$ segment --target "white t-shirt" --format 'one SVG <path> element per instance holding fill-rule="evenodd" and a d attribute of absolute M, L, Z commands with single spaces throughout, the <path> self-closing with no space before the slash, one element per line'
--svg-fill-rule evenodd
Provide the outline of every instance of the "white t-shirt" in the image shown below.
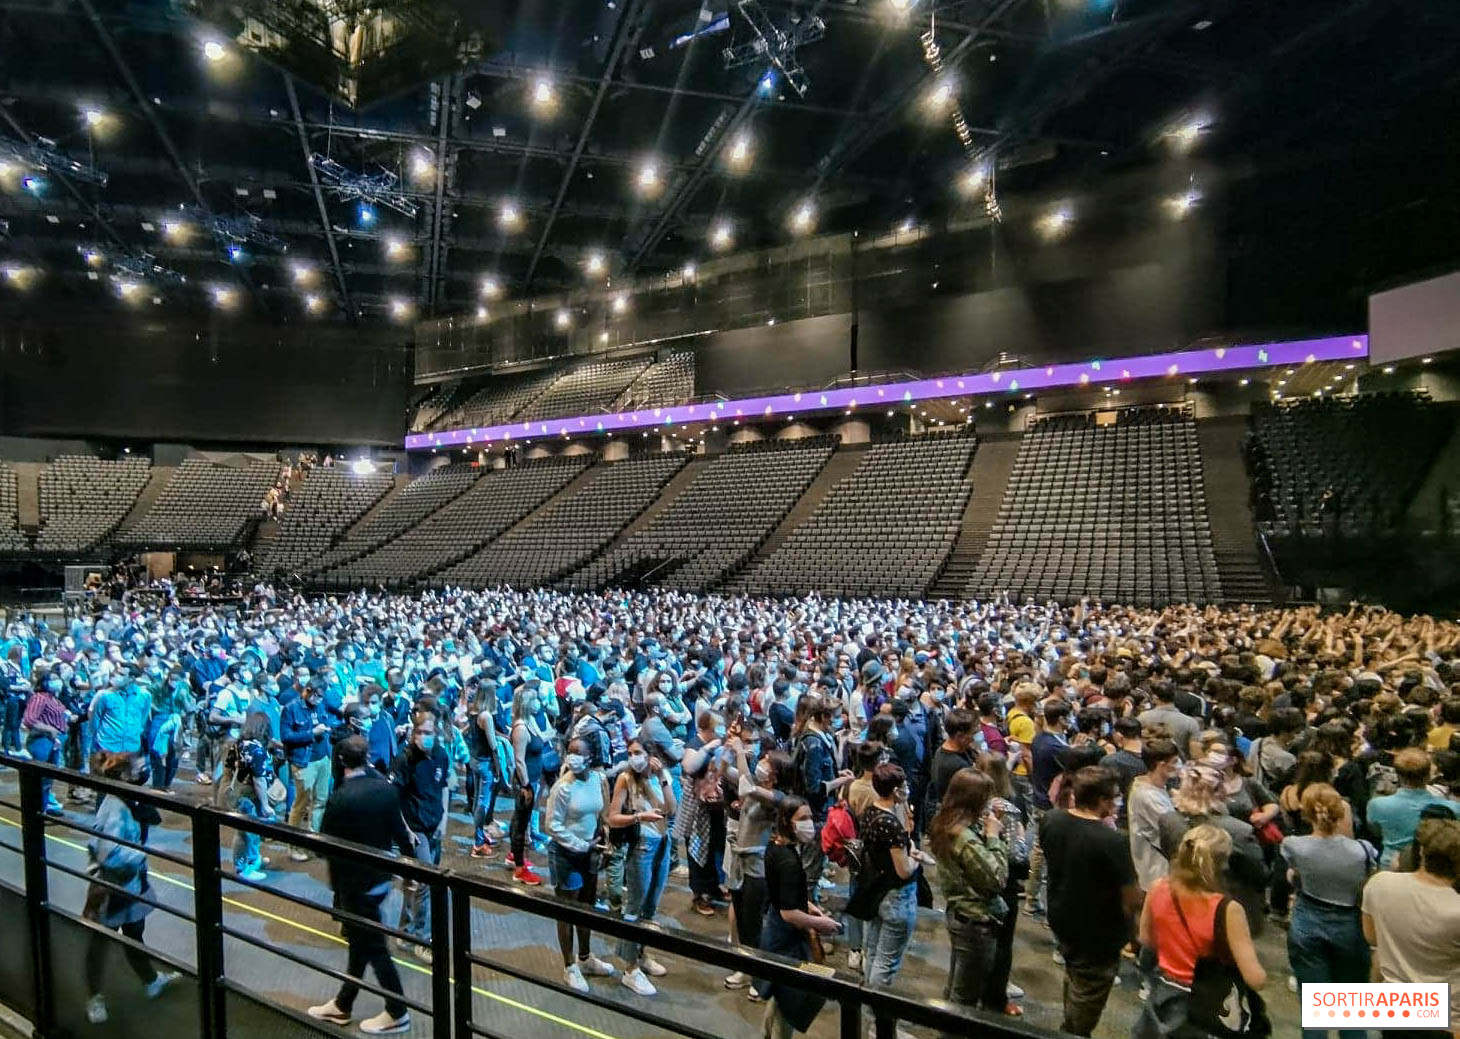
<path fill-rule="evenodd" d="M 1362 911 L 1372 918 L 1376 934 L 1380 975 L 1385 981 L 1401 983 L 1449 983 L 1453 1018 L 1460 1020 L 1460 906 L 1460 895 L 1453 888 L 1421 880 L 1413 873 L 1381 872 L 1372 877 L 1363 890 Z"/>

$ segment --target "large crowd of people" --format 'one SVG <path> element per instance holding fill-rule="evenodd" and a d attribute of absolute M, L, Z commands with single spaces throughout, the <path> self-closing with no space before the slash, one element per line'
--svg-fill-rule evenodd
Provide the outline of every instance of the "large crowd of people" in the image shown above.
<path fill-rule="evenodd" d="M 505 858 L 516 881 L 630 920 L 653 921 L 670 875 L 686 878 L 696 914 L 720 916 L 740 947 L 807 960 L 829 955 L 873 986 L 895 987 L 921 909 L 939 913 L 948 938 L 947 998 L 998 1016 L 1022 1014 L 1012 950 L 1017 927 L 1048 927 L 1064 976 L 1062 1029 L 1092 1035 L 1125 958 L 1142 977 L 1136 1038 L 1261 1033 L 1267 976 L 1253 940 L 1269 927 L 1286 928 L 1289 973 L 1297 981 L 1448 981 L 1460 1012 L 1460 625 L 1356 605 L 1344 610 L 881 601 L 498 590 L 305 598 L 258 585 L 242 610 L 106 607 L 58 626 L 24 618 L 8 623 L 0 649 L 5 751 L 168 790 L 183 776 L 237 812 L 439 863 L 454 799 L 464 797 L 472 819 L 471 858 Z M 92 919 L 142 940 L 147 869 L 113 839 L 147 832 L 121 798 L 95 805 L 93 856 L 101 876 L 121 881 L 97 897 Z M 588 928 L 558 927 L 564 984 L 579 992 L 610 976 L 644 999 L 669 969 L 632 940 L 595 952 Z M 775 1039 L 808 1029 L 821 1007 L 816 997 L 737 972 L 723 983 L 765 1006 L 765 1034 Z M 354 919 L 379 920 L 391 876 L 330 860 L 337 901 Z M 371 968 L 383 990 L 401 992 L 384 936 L 345 920 L 351 978 Z M 408 956 L 431 959 L 429 889 L 409 886 L 400 923 Z M 268 877 L 258 838 L 241 833 L 231 854 L 238 876 L 258 883 Z M 359 1027 L 375 1035 L 409 1028 L 407 1006 L 394 1000 Z M 308 1013 L 343 1026 L 354 1020 L 356 985 Z M 151 995 L 171 979 L 133 963 Z M 95 994 L 87 1014 L 105 1021 L 106 1003 Z"/>

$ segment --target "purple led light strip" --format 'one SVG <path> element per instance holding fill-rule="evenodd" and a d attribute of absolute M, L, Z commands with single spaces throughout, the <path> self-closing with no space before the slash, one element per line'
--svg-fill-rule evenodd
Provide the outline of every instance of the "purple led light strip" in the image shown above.
<path fill-rule="evenodd" d="M 1078 386 L 1117 384 L 1144 378 L 1187 376 L 1326 361 L 1363 359 L 1368 356 L 1368 335 L 1352 336 L 1226 347 L 1082 362 L 823 391 L 814 390 L 771 396 L 497 425 L 408 435 L 404 446 L 409 450 L 516 443 L 544 437 L 568 437 L 712 421 L 754 420 L 859 408 L 879 408 L 932 399 Z"/>

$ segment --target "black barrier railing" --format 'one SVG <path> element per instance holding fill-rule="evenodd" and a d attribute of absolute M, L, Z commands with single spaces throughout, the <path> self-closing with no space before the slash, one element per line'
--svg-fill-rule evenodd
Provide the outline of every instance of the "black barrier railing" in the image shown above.
<path fill-rule="evenodd" d="M 474 975 L 483 970 L 528 985 L 562 1005 L 592 1009 L 690 1039 L 725 1039 L 726 1033 L 655 1013 L 652 1001 L 627 1002 L 575 990 L 473 945 L 473 905 L 480 904 L 637 943 L 648 949 L 814 995 L 836 1005 L 840 1039 L 858 1039 L 868 1033 L 863 1017 L 873 1021 L 878 1039 L 890 1039 L 899 1023 L 930 1029 L 939 1034 L 1004 1039 L 1049 1039 L 1055 1034 L 1015 1020 L 869 986 L 835 971 L 729 945 L 651 923 L 628 921 L 515 884 L 466 875 L 209 806 L 188 803 L 171 795 L 0 754 L 0 765 L 19 771 L 21 844 L 5 846 L 23 857 L 26 938 L 32 953 L 31 991 L 17 995 L 0 984 L 0 1000 L 29 1018 L 41 1039 L 74 1033 L 57 1022 L 76 1008 L 57 1006 L 56 925 L 90 931 L 89 941 L 107 940 L 138 951 L 197 982 L 197 1034 L 203 1039 L 256 1034 L 255 1011 L 286 1020 L 295 1034 L 338 1035 L 339 1031 L 236 980 L 228 956 L 229 942 L 277 958 L 285 969 L 299 967 L 382 997 L 386 989 L 227 923 L 223 881 L 400 941 L 428 944 L 417 936 L 277 886 L 225 873 L 222 864 L 224 830 L 248 833 L 328 859 L 377 869 L 431 890 L 429 1002 L 408 993 L 396 998 L 428 1022 L 433 1039 L 510 1039 L 476 1017 Z M 192 859 L 145 844 L 119 842 L 170 864 L 192 869 L 190 910 L 150 897 L 144 903 L 189 926 L 196 943 L 196 969 L 171 952 L 135 941 L 52 902 L 50 872 L 110 889 L 99 877 L 57 861 L 47 850 L 48 829 L 57 827 L 94 835 L 86 826 L 46 815 L 41 780 L 60 780 L 187 819 Z M 137 1030 L 111 1034 L 152 1035 L 156 1028 L 144 1021 Z M 241 1013 L 248 1017 L 230 1032 L 230 1021 Z M 0 878 L 0 891 L 21 892 Z M 762 1034 L 757 1022 L 745 1034 Z M 0 928 L 22 925 L 7 918 Z M 0 945 L 11 939 L 0 929 Z"/>

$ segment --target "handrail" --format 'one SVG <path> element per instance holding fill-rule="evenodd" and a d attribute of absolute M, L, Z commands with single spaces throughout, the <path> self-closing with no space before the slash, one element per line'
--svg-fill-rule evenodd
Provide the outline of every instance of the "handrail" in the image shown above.
<path fill-rule="evenodd" d="M 223 920 L 221 829 L 243 831 L 310 851 L 324 858 L 365 865 L 432 888 L 432 992 L 430 1012 L 438 1039 L 466 1039 L 485 1032 L 472 1021 L 471 966 L 501 971 L 501 965 L 472 951 L 471 906 L 473 900 L 639 944 L 694 962 L 743 973 L 840 1003 L 842 1036 L 860 1034 L 863 1009 L 884 1021 L 904 1020 L 949 1034 L 977 1035 L 991 1039 L 1049 1039 L 1056 1034 L 1022 1022 L 937 1000 L 915 999 L 861 983 L 850 976 L 651 923 L 622 920 L 584 905 L 503 881 L 469 875 L 202 804 L 189 804 L 168 794 L 0 753 L 0 765 L 18 770 L 20 777 L 26 892 L 33 957 L 37 1034 L 49 1034 L 45 1026 L 55 1020 L 52 952 L 48 921 L 51 914 L 74 915 L 49 903 L 45 876 L 50 865 L 74 876 L 75 871 L 47 861 L 42 779 L 60 780 L 182 816 L 191 822 L 193 840 L 194 906 L 190 919 L 196 931 L 202 1039 L 228 1039 L 224 992 L 236 990 L 225 974 L 224 936 L 337 980 L 346 977 L 338 970 L 229 927 Z M 608 1007 L 612 1010 L 693 1039 L 705 1035 L 702 1029 L 637 1008 Z M 338 916 L 339 910 L 251 881 L 246 887 Z M 519 979 L 571 998 L 564 986 L 513 967 Z M 396 929 L 354 917 L 350 922 L 398 936 Z M 306 1026 L 308 1022 L 288 1006 L 264 1004 Z M 380 987 L 362 982 L 363 991 L 381 993 Z M 402 1001 L 421 1010 L 425 1005 L 409 997 Z M 150 948 L 145 951 L 171 961 L 171 957 Z M 596 1007 L 611 1001 L 583 1000 Z M 155 906 L 176 913 L 176 907 Z"/>

